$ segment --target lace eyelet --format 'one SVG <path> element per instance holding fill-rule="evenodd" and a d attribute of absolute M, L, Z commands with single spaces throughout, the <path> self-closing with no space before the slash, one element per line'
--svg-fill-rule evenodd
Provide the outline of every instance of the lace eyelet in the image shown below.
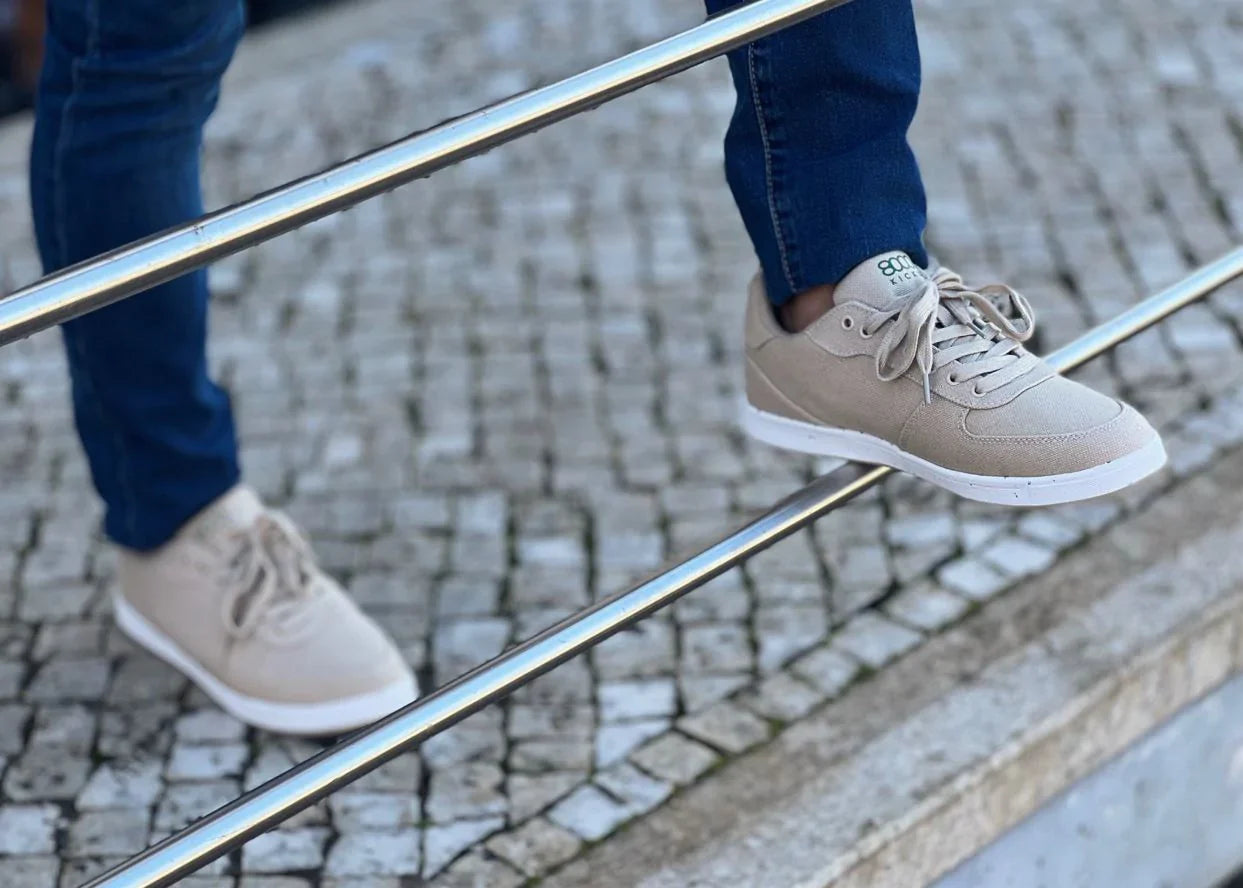
<path fill-rule="evenodd" d="M 859 334 L 861 338 L 866 339 L 870 339 L 875 334 L 872 332 L 868 332 L 862 325 L 859 329 Z"/>
<path fill-rule="evenodd" d="M 978 397 L 981 397 L 987 394 L 986 392 L 980 390 L 979 386 L 973 386 L 972 391 L 973 394 Z"/>
<path fill-rule="evenodd" d="M 961 381 L 952 373 L 947 374 L 945 378 L 946 383 L 952 386 L 959 385 Z"/>
<path fill-rule="evenodd" d="M 847 316 L 842 319 L 841 324 L 842 328 L 848 330 L 852 329 L 854 325 L 853 318 Z"/>

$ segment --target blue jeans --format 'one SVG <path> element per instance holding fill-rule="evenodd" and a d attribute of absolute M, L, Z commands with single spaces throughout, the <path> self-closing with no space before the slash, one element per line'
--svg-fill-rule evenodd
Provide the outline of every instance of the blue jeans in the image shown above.
<path fill-rule="evenodd" d="M 244 28 L 242 0 L 50 0 L 44 65 L 38 91 L 30 171 L 35 232 L 44 267 L 48 272 L 202 214 L 199 162 L 202 126 L 216 104 L 219 82 Z M 198 271 L 63 325 L 71 377 L 75 419 L 95 484 L 106 505 L 105 531 L 116 543 L 139 550 L 158 548 L 193 515 L 238 482 L 239 472 L 233 420 L 226 393 L 209 378 L 206 355 L 208 294 L 206 272 Z"/>
<path fill-rule="evenodd" d="M 920 62 L 911 0 L 857 0 L 732 52 L 728 57 L 738 99 L 725 141 L 727 179 L 760 260 L 769 297 L 778 306 L 812 285 L 838 282 L 851 268 L 875 254 L 903 249 L 923 267 L 929 262 L 922 242 L 927 212 L 922 180 L 906 135 L 916 109 L 920 84 Z M 729 8 L 737 0 L 706 0 L 711 14 Z"/>
<path fill-rule="evenodd" d="M 860 260 L 889 249 L 905 249 L 923 264 L 924 196 L 917 166 L 905 139 L 919 90 L 919 63 L 910 0 L 860 0 L 730 54 L 730 65 L 740 99 L 726 138 L 727 177 L 760 260 L 775 304 L 814 284 L 837 281 Z M 49 0 L 46 56 L 37 98 L 31 165 L 31 193 L 36 236 L 48 272 L 201 214 L 199 171 L 202 127 L 217 102 L 219 83 L 243 31 L 241 0 Z M 238 482 L 239 472 L 234 424 L 226 393 L 209 378 L 206 359 L 208 288 L 202 270 L 63 325 L 72 381 L 75 418 L 96 487 L 106 504 L 105 531 L 116 544 L 139 550 L 154 549 L 170 539 L 189 518 Z M 709 13 L 731 4 L 708 0 Z"/>

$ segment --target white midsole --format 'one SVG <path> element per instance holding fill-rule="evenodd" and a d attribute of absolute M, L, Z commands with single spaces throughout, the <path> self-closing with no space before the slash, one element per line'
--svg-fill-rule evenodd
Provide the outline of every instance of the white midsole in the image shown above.
<path fill-rule="evenodd" d="M 372 692 L 318 703 L 290 703 L 270 701 L 241 694 L 223 683 L 119 595 L 113 594 L 112 599 L 117 626 L 133 641 L 176 668 L 188 677 L 222 708 L 242 721 L 263 729 L 281 733 L 315 736 L 337 733 L 366 725 L 408 704 L 418 697 L 414 679 L 404 679 Z"/>
<path fill-rule="evenodd" d="M 966 498 L 989 503 L 1028 506 L 1049 505 L 1077 501 L 1111 493 L 1135 483 L 1160 469 L 1166 462 L 1166 453 L 1159 436 L 1130 454 L 1091 468 L 1067 474 L 1040 476 L 990 476 L 973 474 L 949 469 L 909 453 L 887 441 L 863 432 L 813 424 L 762 411 L 743 399 L 741 414 L 742 427 L 752 437 L 774 446 L 806 453 L 892 467 L 921 478 Z"/>

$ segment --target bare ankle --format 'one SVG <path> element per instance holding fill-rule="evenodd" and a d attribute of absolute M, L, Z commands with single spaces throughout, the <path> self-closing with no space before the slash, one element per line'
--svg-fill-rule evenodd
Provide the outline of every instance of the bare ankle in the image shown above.
<path fill-rule="evenodd" d="M 830 284 L 822 284 L 800 292 L 778 309 L 778 317 L 785 329 L 792 333 L 800 332 L 813 323 L 834 306 L 833 299 L 834 286 Z"/>

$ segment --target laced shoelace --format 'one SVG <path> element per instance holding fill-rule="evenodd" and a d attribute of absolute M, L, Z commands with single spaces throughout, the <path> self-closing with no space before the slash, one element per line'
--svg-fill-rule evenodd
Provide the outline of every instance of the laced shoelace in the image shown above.
<path fill-rule="evenodd" d="M 953 384 L 977 379 L 973 390 L 981 396 L 1006 384 L 1029 370 L 1032 363 L 1025 361 L 1020 347 L 1034 332 L 1034 316 L 1028 300 L 1006 285 L 993 285 L 976 290 L 968 288 L 957 273 L 941 267 L 935 271 L 925 287 L 885 309 L 875 311 L 860 328 L 863 335 L 870 336 L 888 324 L 876 356 L 877 377 L 883 381 L 893 381 L 916 365 L 922 374 L 925 403 L 931 403 L 930 378 L 935 371 L 951 363 L 959 362 L 950 379 Z"/>
<path fill-rule="evenodd" d="M 266 622 L 288 631 L 295 629 L 297 616 L 304 605 L 321 592 L 317 568 L 310 547 L 289 519 L 279 512 L 270 511 L 258 518 L 249 528 L 234 535 L 236 550 L 230 561 L 227 583 L 235 592 L 223 600 L 223 618 L 230 635 L 235 638 L 248 637 L 262 623 Z"/>

